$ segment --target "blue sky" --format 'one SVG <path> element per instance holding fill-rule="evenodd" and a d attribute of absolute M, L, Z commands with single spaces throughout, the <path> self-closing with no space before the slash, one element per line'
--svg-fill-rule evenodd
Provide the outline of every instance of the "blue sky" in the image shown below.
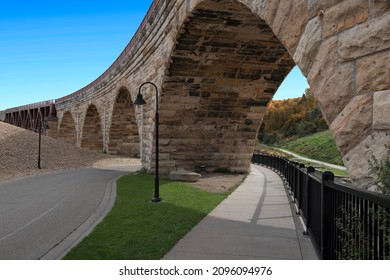
<path fill-rule="evenodd" d="M 58 98 L 69 94 L 83 87 L 94 80 L 110 66 L 128 43 L 142 21 L 153 0 L 132 1 L 128 0 L 102 1 L 40 1 L 36 1 L 7 1 L 2 3 L 0 11 L 0 110 L 26 104 Z M 300 73 L 299 69 L 294 68 L 273 99 L 281 99 L 300 96 L 308 86 L 306 80 Z"/>

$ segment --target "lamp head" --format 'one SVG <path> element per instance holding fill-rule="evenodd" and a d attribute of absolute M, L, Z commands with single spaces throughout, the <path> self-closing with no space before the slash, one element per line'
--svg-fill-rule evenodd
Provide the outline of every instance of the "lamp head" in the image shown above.
<path fill-rule="evenodd" d="M 142 94 L 139 92 L 137 95 L 135 102 L 134 100 L 134 105 L 141 105 L 141 106 L 146 104 L 146 102 L 143 98 Z"/>

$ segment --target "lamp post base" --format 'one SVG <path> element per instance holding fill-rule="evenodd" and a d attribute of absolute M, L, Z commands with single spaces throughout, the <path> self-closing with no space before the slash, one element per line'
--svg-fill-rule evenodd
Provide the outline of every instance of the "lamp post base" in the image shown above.
<path fill-rule="evenodd" d="M 158 196 L 154 196 L 151 200 L 151 202 L 161 202 L 162 200 L 162 198 Z"/>

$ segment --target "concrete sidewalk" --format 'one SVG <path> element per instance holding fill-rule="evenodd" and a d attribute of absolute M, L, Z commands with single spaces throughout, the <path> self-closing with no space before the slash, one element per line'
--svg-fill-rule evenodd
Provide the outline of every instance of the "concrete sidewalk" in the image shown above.
<path fill-rule="evenodd" d="M 172 260 L 176 259 L 183 260 L 197 259 L 201 260 L 226 259 L 262 259 L 279 260 L 318 259 L 311 241 L 309 237 L 303 235 L 303 227 L 292 206 L 291 201 L 280 177 L 274 172 L 261 166 L 251 165 L 251 172 L 241 186 L 239 187 L 184 237 L 163 259 Z"/>

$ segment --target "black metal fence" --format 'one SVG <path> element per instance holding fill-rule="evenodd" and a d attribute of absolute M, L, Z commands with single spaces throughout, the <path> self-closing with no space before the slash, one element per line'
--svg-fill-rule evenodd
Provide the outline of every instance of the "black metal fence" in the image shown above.
<path fill-rule="evenodd" d="M 281 157 L 277 157 L 261 154 L 253 154 L 252 163 L 260 164 L 271 168 L 278 172 L 284 179 L 291 195 L 304 222 L 318 254 L 321 259 L 362 259 L 377 260 L 390 259 L 390 198 L 381 194 L 360 189 L 340 182 L 336 183 L 333 173 L 329 172 L 319 173 L 312 167 L 308 167 Z"/>

